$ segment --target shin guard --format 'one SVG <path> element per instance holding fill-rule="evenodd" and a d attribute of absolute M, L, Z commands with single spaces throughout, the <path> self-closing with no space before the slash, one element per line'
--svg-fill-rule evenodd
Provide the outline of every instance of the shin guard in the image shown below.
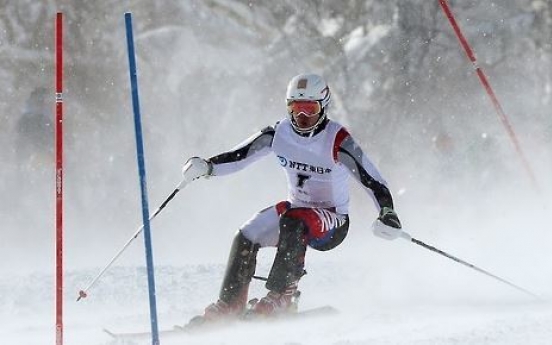
<path fill-rule="evenodd" d="M 237 303 L 242 303 L 245 305 L 247 301 L 247 295 L 249 284 L 255 272 L 257 254 L 260 246 L 250 241 L 239 230 L 233 241 L 230 253 L 223 283 L 219 296 L 220 300 L 230 304 Z"/>
<path fill-rule="evenodd" d="M 286 216 L 284 213 L 280 219 L 280 236 L 276 256 L 266 284 L 266 289 L 280 293 L 285 293 L 289 287 L 296 287 L 299 280 L 304 274 L 304 259 L 306 251 L 306 241 L 305 237 L 306 231 L 306 226 L 303 220 Z"/>

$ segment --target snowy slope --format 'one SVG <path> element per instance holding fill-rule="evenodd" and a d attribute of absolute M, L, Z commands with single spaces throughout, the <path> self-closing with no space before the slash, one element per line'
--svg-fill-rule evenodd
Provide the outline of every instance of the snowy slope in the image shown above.
<path fill-rule="evenodd" d="M 308 251 L 306 261 L 308 274 L 301 280 L 301 309 L 330 304 L 340 310 L 337 316 L 270 324 L 241 325 L 209 334 L 173 339 L 162 339 L 162 344 L 267 344 L 307 345 L 422 344 L 549 344 L 552 337 L 552 304 L 538 301 L 500 282 L 434 253 L 402 240 L 390 242 L 376 238 L 368 231 L 373 211 L 366 201 L 353 193 L 352 215 L 353 225 L 345 242 L 330 252 Z M 520 213 L 519 206 L 534 199 L 518 192 L 513 199 L 510 189 L 504 187 L 491 193 L 470 194 L 468 208 L 464 198 L 438 205 L 408 190 L 397 198 L 405 228 L 414 236 L 551 301 L 550 252 L 549 209 L 541 205 Z M 120 260 L 127 266 L 113 266 L 90 291 L 89 297 L 79 302 L 75 301 L 79 290 L 87 286 L 101 267 L 83 268 L 74 263 L 81 255 L 103 265 L 122 243 L 104 243 L 93 252 L 87 246 L 67 247 L 65 285 L 65 344 L 92 345 L 116 345 L 101 329 L 108 328 L 114 331 L 140 331 L 149 329 L 148 293 L 142 241 L 140 237 Z M 203 231 L 173 244 L 182 251 L 176 256 L 167 247 L 178 238 L 161 226 L 167 221 L 180 222 L 190 213 L 173 205 L 165 214 L 153 223 L 156 266 L 156 283 L 159 327 L 163 329 L 184 323 L 217 298 L 233 227 L 216 225 L 212 232 L 206 232 L 217 220 L 203 221 L 194 229 Z M 35 345 L 54 342 L 54 292 L 52 271 L 17 272 L 4 273 L 0 279 L 0 338 L 4 344 Z M 267 275 L 274 252 L 272 248 L 260 252 L 257 274 Z M 200 191 L 216 191 L 217 185 L 214 179 L 197 190 L 191 188 L 177 200 L 198 199 Z M 266 292 L 261 283 L 255 282 L 251 290 L 251 297 L 261 296 Z M 219 207 L 217 203 L 230 202 L 229 195 L 210 202 L 211 207 Z M 206 241 L 204 237 L 211 233 L 219 238 L 215 241 Z M 127 235 L 133 229 L 118 229 Z M 236 218 L 243 218 L 245 211 L 241 210 Z M 227 212 L 235 210 L 235 206 L 227 206 Z"/>
<path fill-rule="evenodd" d="M 425 291 L 416 293 L 416 287 L 405 285 L 391 289 L 387 278 L 380 273 L 370 274 L 374 267 L 357 263 L 347 265 L 344 260 L 326 261 L 314 255 L 309 267 L 310 274 L 303 279 L 301 308 L 307 308 L 329 303 L 341 310 L 337 316 L 250 325 L 243 324 L 208 334 L 161 339 L 163 344 L 321 344 L 349 345 L 364 344 L 549 344 L 552 337 L 552 305 L 535 301 L 492 281 L 480 277 L 468 270 L 449 268 L 450 277 L 441 277 L 447 280 L 467 279 L 468 284 L 453 290 L 442 285 L 449 290 L 432 293 L 429 282 L 412 281 L 412 285 L 425 284 Z M 144 268 L 114 267 L 92 291 L 86 300 L 75 302 L 76 292 L 96 274 L 95 270 L 80 271 L 67 274 L 66 292 L 65 333 L 66 344 L 92 345 L 116 343 L 102 332 L 102 328 L 118 331 L 140 331 L 149 329 L 146 278 Z M 0 285 L 3 308 L 0 318 L 3 326 L 0 335 L 4 343 L 23 345 L 53 343 L 53 328 L 52 277 L 41 273 L 23 277 L 4 277 Z M 157 296 L 160 328 L 169 328 L 175 324 L 181 324 L 200 311 L 216 296 L 224 265 L 191 265 L 180 267 L 161 267 L 157 269 Z M 260 283 L 252 287 L 252 296 L 264 293 Z M 259 274 L 267 270 L 266 264 L 261 264 Z M 268 262 L 269 254 L 260 257 L 263 262 Z"/>

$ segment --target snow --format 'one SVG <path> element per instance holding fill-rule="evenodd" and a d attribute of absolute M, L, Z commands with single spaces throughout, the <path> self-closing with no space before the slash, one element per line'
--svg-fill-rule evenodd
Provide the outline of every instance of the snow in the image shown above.
<path fill-rule="evenodd" d="M 212 344 L 227 345 L 253 343 L 262 345 L 285 344 L 301 345 L 428 344 L 442 345 L 455 344 L 549 344 L 552 334 L 551 279 L 547 273 L 551 267 L 547 255 L 551 236 L 540 226 L 549 213 L 541 213 L 539 209 L 522 217 L 502 216 L 479 222 L 479 229 L 469 232 L 469 221 L 449 225 L 446 233 L 417 229 L 418 217 L 406 217 L 410 234 L 424 241 L 539 295 L 544 300 L 538 300 L 490 277 L 401 239 L 390 242 L 376 238 L 364 228 L 368 220 L 358 219 L 344 244 L 329 252 L 308 251 L 307 256 L 307 275 L 302 279 L 300 308 L 305 309 L 329 304 L 339 310 L 339 314 L 307 319 L 237 325 L 208 333 L 161 338 L 161 344 Z M 78 291 L 89 284 L 101 267 L 67 270 L 65 274 L 65 344 L 102 345 L 131 344 L 114 341 L 102 329 L 118 332 L 146 331 L 150 329 L 147 280 L 142 258 L 138 254 L 130 266 L 114 266 L 90 289 L 88 298 L 76 302 Z M 54 342 L 53 275 L 49 272 L 33 272 L 26 274 L 8 273 L 0 279 L 0 302 L 4 307 L 0 312 L 1 338 L 20 345 L 31 345 Z M 227 249 L 198 264 L 156 265 L 156 292 L 159 327 L 166 330 L 177 324 L 183 324 L 216 299 L 223 274 Z M 264 249 L 259 254 L 258 275 L 267 275 L 274 253 L 274 249 Z M 163 247 L 159 246 L 163 233 L 153 221 L 157 258 L 163 257 Z M 267 293 L 261 282 L 253 281 L 249 297 L 259 297 Z M 442 218 L 437 217 L 423 223 L 432 230 L 443 229 Z M 192 253 L 182 253 L 183 262 L 193 262 Z M 139 241 L 130 247 L 143 252 L 143 244 Z M 110 256 L 100 252 L 95 261 L 107 260 Z M 450 211 L 440 206 L 440 211 L 451 217 Z M 504 205 L 500 212 L 512 214 Z M 145 340 L 134 344 L 150 344 L 151 340 Z"/>
<path fill-rule="evenodd" d="M 468 270 L 458 272 L 489 288 L 489 295 L 473 296 L 470 290 L 478 288 L 475 284 L 464 285 L 457 291 L 437 291 L 436 295 L 447 294 L 446 298 L 432 298 L 433 292 L 429 289 L 422 293 L 414 293 L 404 301 L 404 291 L 410 288 L 404 281 L 396 292 L 383 292 L 370 288 L 370 275 L 359 271 L 360 264 L 347 267 L 343 261 L 312 260 L 309 270 L 313 273 L 304 278 L 301 309 L 328 303 L 339 309 L 340 314 L 277 322 L 243 323 L 208 333 L 161 338 L 161 344 L 235 344 L 252 343 L 265 345 L 280 344 L 330 344 L 334 345 L 371 344 L 549 344 L 552 334 L 552 305 L 527 298 L 480 277 Z M 76 292 L 95 272 L 91 270 L 74 272 L 67 275 L 65 307 L 65 344 L 118 344 L 101 330 L 106 328 L 112 331 L 149 331 L 146 278 L 144 269 L 128 267 L 114 267 L 86 299 L 75 302 Z M 22 345 L 53 343 L 53 304 L 51 298 L 52 276 L 36 274 L 25 277 L 3 277 L 1 287 L 4 307 L 0 315 L 3 326 L 0 335 L 4 342 Z M 179 267 L 158 267 L 157 272 L 157 293 L 159 324 L 162 330 L 185 321 L 202 310 L 215 296 L 223 270 L 223 265 L 192 265 Z M 252 289 L 253 294 L 262 294 L 263 287 L 257 282 Z M 440 276 L 445 280 L 455 280 L 454 276 Z M 502 291 L 503 296 L 493 296 L 493 292 Z M 148 344 L 151 340 L 132 342 Z M 395 300 L 394 294 L 403 295 Z M 261 265 L 261 271 L 268 267 Z"/>

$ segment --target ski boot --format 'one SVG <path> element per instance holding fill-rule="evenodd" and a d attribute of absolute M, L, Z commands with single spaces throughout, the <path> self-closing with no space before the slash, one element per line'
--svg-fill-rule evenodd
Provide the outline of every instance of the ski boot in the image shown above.
<path fill-rule="evenodd" d="M 256 298 L 249 301 L 247 310 L 244 319 L 250 319 L 258 317 L 264 317 L 281 316 L 292 313 L 296 313 L 298 309 L 298 306 L 301 293 L 296 286 L 281 293 L 273 291 L 269 291 L 267 295 L 259 300 Z"/>
<path fill-rule="evenodd" d="M 190 329 L 207 324 L 218 323 L 240 318 L 244 313 L 246 309 L 246 298 L 239 298 L 231 302 L 226 302 L 219 299 L 216 303 L 211 304 L 204 309 L 204 314 L 193 317 L 185 327 L 185 328 Z"/>

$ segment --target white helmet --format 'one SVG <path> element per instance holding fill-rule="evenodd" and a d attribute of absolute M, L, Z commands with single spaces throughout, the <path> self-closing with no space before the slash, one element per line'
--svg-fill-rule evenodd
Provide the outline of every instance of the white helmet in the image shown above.
<path fill-rule="evenodd" d="M 291 113 L 289 114 L 293 128 L 298 132 L 302 134 L 306 134 L 313 133 L 316 129 L 326 118 L 326 109 L 330 102 L 331 93 L 327 84 L 321 76 L 314 74 L 301 74 L 292 78 L 287 87 L 286 97 L 287 105 L 294 101 L 318 101 L 321 108 L 318 120 L 314 125 L 308 128 L 302 128 L 298 127 Z"/>

